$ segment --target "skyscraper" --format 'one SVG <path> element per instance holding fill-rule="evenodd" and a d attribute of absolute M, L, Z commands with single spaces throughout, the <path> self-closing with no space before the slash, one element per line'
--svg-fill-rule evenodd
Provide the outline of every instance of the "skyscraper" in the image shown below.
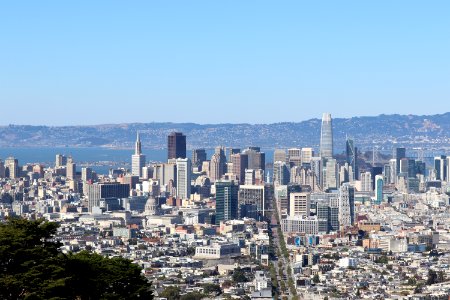
<path fill-rule="evenodd" d="M 238 218 L 238 200 L 239 186 L 232 181 L 219 181 L 215 183 L 216 191 L 216 225 L 220 225 L 221 221 L 233 220 Z"/>
<path fill-rule="evenodd" d="M 396 158 L 395 156 L 396 162 L 396 169 L 397 175 L 401 173 L 400 163 L 401 159 L 406 158 L 406 149 L 404 148 L 396 148 Z"/>
<path fill-rule="evenodd" d="M 142 153 L 140 137 L 138 131 L 135 146 L 135 152 L 133 156 L 132 154 L 132 175 L 142 177 L 142 169 L 145 165 L 146 158 L 145 157 Z"/>
<path fill-rule="evenodd" d="M 192 169 L 191 160 L 187 158 L 183 159 L 179 158 L 176 160 L 177 174 L 176 182 L 177 186 L 177 197 L 181 199 L 189 199 L 191 194 L 191 177 Z"/>
<path fill-rule="evenodd" d="M 382 175 L 376 175 L 375 178 L 375 200 L 376 204 L 380 205 L 382 203 L 383 197 L 383 191 L 384 179 Z"/>
<path fill-rule="evenodd" d="M 448 177 L 447 170 L 447 157 L 443 155 L 439 156 L 434 158 L 434 168 L 436 171 L 436 179 L 439 180 L 443 181 L 447 181 L 447 175 Z"/>
<path fill-rule="evenodd" d="M 236 153 L 238 154 L 232 154 L 230 158 L 231 158 L 232 168 L 232 173 L 235 174 L 238 179 L 240 184 L 243 184 L 245 181 L 245 170 L 248 169 L 248 155 L 240 153 Z M 228 172 L 230 171 L 229 169 Z"/>
<path fill-rule="evenodd" d="M 331 114 L 329 113 L 324 113 L 322 119 L 321 135 L 320 144 L 320 156 L 325 159 L 331 159 L 333 155 L 333 140 L 332 121 Z"/>
<path fill-rule="evenodd" d="M 355 222 L 355 203 L 354 199 L 355 191 L 353 187 L 348 183 L 344 183 L 341 187 L 339 191 L 339 219 L 340 227 L 343 228 L 352 226 Z"/>
<path fill-rule="evenodd" d="M 67 157 L 64 155 L 60 154 L 56 154 L 55 161 L 55 165 L 58 169 L 58 167 L 66 166 L 67 162 Z"/>
<path fill-rule="evenodd" d="M 294 193 L 290 193 L 290 197 L 289 201 L 290 205 L 290 217 L 299 216 L 309 217 L 310 215 L 310 193 L 302 193 L 296 192 Z"/>
<path fill-rule="evenodd" d="M 69 179 L 75 179 L 76 175 L 76 165 L 72 157 L 70 155 L 67 160 L 66 171 L 66 178 Z"/>
<path fill-rule="evenodd" d="M 351 166 L 353 173 L 356 178 L 351 178 L 350 181 L 357 180 L 359 179 L 357 165 L 357 149 L 354 145 L 354 141 L 351 139 L 347 139 L 346 144 L 346 162 L 347 162 L 349 166 Z"/>
<path fill-rule="evenodd" d="M 205 149 L 194 149 L 192 152 L 192 163 L 194 167 L 201 168 L 203 162 L 207 160 L 207 155 Z"/>
<path fill-rule="evenodd" d="M 216 147 L 215 152 L 215 153 L 212 157 L 210 163 L 210 178 L 213 182 L 221 179 L 222 175 L 226 174 L 226 158 L 225 153 L 223 147 Z"/>
<path fill-rule="evenodd" d="M 184 135 L 180 132 L 173 132 L 169 134 L 168 139 L 168 159 L 186 158 L 186 136 Z"/>
<path fill-rule="evenodd" d="M 20 174 L 19 175 L 20 172 L 18 162 L 18 160 L 13 157 L 9 157 L 5 159 L 5 165 L 4 163 L 5 169 L 5 177 L 13 179 L 18 178 L 19 178 Z"/>

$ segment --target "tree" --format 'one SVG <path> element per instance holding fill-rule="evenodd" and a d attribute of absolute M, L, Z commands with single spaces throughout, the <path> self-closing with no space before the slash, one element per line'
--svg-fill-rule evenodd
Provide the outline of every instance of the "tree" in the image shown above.
<path fill-rule="evenodd" d="M 445 282 L 445 273 L 443 271 L 439 271 L 437 274 L 437 281 L 440 283 Z"/>
<path fill-rule="evenodd" d="M 203 286 L 203 290 L 204 294 L 208 294 L 206 295 L 212 294 L 217 295 L 222 293 L 222 291 L 219 285 L 213 284 L 204 284 Z"/>
<path fill-rule="evenodd" d="M 135 265 L 131 261 L 121 258 L 108 259 L 96 254 L 86 252 L 64 255 L 59 250 L 60 244 L 52 239 L 59 225 L 42 220 L 32 221 L 21 219 L 8 219 L 5 224 L 0 224 L 0 299 L 99 299 L 103 298 L 112 299 L 153 299 L 151 285 L 141 273 L 141 268 Z"/>
<path fill-rule="evenodd" d="M 202 294 L 198 292 L 192 292 L 181 296 L 180 300 L 200 300 L 206 297 Z"/>
<path fill-rule="evenodd" d="M 435 271 L 431 269 L 430 269 L 428 273 L 427 285 L 432 285 L 436 283 L 438 283 L 438 277 L 436 271 Z"/>
<path fill-rule="evenodd" d="M 317 284 L 320 283 L 320 279 L 318 274 L 316 274 L 315 276 L 314 274 L 313 281 L 316 285 Z"/>
<path fill-rule="evenodd" d="M 232 278 L 233 278 L 233 282 L 238 283 L 248 282 L 248 280 L 246 276 L 244 271 L 240 268 L 238 268 L 234 270 Z"/>
<path fill-rule="evenodd" d="M 169 286 L 171 287 L 167 287 L 160 295 L 160 297 L 165 298 L 166 298 L 169 300 L 179 300 L 180 298 L 180 294 L 181 292 L 179 287 L 173 286 Z"/>

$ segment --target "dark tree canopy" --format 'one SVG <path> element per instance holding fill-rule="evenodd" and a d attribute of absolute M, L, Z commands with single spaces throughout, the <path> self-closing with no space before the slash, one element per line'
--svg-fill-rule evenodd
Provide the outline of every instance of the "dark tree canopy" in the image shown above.
<path fill-rule="evenodd" d="M 64 255 L 59 250 L 60 244 L 52 240 L 58 226 L 57 224 L 48 222 L 42 220 L 32 221 L 21 219 L 10 219 L 4 224 L 0 224 L 0 299 L 118 299 L 153 299 L 151 285 L 142 274 L 140 268 L 127 259 L 119 258 L 108 259 L 99 255 L 86 252 Z"/>

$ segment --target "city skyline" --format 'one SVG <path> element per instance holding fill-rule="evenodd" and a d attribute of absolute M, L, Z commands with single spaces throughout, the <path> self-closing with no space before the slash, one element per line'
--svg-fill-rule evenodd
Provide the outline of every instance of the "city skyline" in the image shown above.
<path fill-rule="evenodd" d="M 81 3 L 74 4 L 41 1 L 24 5 L 12 2 L 0 4 L 0 28 L 2 34 L 0 64 L 0 98 L 7 109 L 18 103 L 27 108 L 19 114 L 5 114 L 0 124 L 61 125 L 76 125 L 163 121 L 211 123 L 268 123 L 305 120 L 319 116 L 323 111 L 330 111 L 334 118 L 395 113 L 410 114 L 440 114 L 448 101 L 450 90 L 447 80 L 450 76 L 450 41 L 446 38 L 450 24 L 447 14 L 450 4 L 445 1 L 435 1 L 431 4 L 405 1 L 368 3 L 354 1 L 345 5 L 328 1 L 324 3 L 288 2 L 283 5 L 265 2 L 198 3 L 194 5 L 181 2 L 176 4 L 137 2 L 132 6 L 111 2 Z M 127 103 L 138 109 L 124 109 L 120 103 Z M 170 111 L 170 115 L 155 113 L 155 111 Z"/>

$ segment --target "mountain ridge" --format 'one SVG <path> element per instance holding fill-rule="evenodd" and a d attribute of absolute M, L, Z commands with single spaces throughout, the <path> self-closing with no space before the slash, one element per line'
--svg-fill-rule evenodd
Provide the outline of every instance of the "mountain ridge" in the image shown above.
<path fill-rule="evenodd" d="M 0 126 L 0 147 L 58 147 L 62 146 L 79 147 L 96 147 L 127 148 L 133 147 L 136 131 L 140 131 L 142 142 L 146 148 L 161 149 L 166 147 L 167 134 L 173 131 L 180 131 L 187 135 L 188 148 L 212 148 L 218 145 L 238 147 L 252 146 L 259 146 L 263 148 L 311 147 L 318 148 L 320 137 L 321 119 L 313 118 L 306 121 L 251 124 L 247 123 L 200 124 L 192 122 L 182 123 L 169 122 L 127 123 L 88 125 L 57 126 L 35 125 L 19 125 L 13 124 Z M 409 147 L 420 147 L 428 149 L 448 149 L 450 145 L 450 111 L 442 114 L 430 115 L 417 115 L 383 114 L 376 116 L 358 116 L 347 118 L 333 118 L 334 141 L 337 149 L 344 149 L 346 136 L 352 137 L 361 149 L 377 146 L 381 148 L 392 148 L 394 144 Z"/>

